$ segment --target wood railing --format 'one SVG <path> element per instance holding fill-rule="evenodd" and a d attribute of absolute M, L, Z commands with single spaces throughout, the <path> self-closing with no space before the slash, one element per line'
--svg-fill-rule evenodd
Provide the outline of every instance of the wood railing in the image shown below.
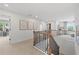
<path fill-rule="evenodd" d="M 33 44 L 34 46 L 38 43 L 43 40 L 47 40 L 47 49 L 46 47 L 47 53 L 48 55 L 55 54 L 55 55 L 59 55 L 59 47 L 55 40 L 54 39 L 51 32 L 51 26 L 50 28 L 51 25 L 49 23 L 49 30 L 47 31 L 33 31 L 33 38 L 34 36 L 33 40 L 34 40 Z M 41 41 L 40 37 L 42 37 L 39 35 L 42 35 L 43 39 Z"/>

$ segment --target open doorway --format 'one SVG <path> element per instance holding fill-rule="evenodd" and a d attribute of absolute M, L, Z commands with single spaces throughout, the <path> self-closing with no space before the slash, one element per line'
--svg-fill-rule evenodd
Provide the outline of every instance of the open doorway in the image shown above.
<path fill-rule="evenodd" d="M 10 26 L 10 20 L 5 20 L 7 19 L 3 20 L 5 19 L 0 19 L 0 47 L 4 45 L 9 43 L 9 38 Z"/>
<path fill-rule="evenodd" d="M 0 36 L 4 36 L 2 37 L 7 36 L 9 35 L 9 22 L 4 20 L 0 20 Z"/>

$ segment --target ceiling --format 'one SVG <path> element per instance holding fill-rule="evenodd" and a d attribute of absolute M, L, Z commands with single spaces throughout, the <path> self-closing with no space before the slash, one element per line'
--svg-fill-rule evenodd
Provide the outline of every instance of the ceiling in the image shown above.
<path fill-rule="evenodd" d="M 3 6 L 3 3 L 0 3 L 0 9 L 1 9 L 15 13 L 26 16 L 30 15 L 37 16 L 41 19 L 47 19 L 49 17 L 57 17 L 66 16 L 73 15 L 75 10 L 76 6 L 78 6 L 78 4 L 72 3 L 6 3 L 10 6 L 7 7 Z"/>

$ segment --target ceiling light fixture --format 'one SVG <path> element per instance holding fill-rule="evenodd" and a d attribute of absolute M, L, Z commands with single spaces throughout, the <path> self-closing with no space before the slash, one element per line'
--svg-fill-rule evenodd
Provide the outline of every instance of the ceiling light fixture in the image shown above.
<path fill-rule="evenodd" d="M 35 18 L 38 18 L 38 16 L 35 16 Z"/>
<path fill-rule="evenodd" d="M 4 4 L 5 7 L 8 7 L 8 4 Z"/>

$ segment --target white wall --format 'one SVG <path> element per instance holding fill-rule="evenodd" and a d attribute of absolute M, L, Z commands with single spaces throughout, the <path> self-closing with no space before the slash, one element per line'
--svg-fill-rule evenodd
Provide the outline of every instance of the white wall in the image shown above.
<path fill-rule="evenodd" d="M 75 21 L 76 25 L 78 25 L 79 27 L 79 4 L 77 4 L 75 8 Z M 77 36 L 77 39 L 75 41 L 75 51 L 78 56 L 79 54 L 79 43 L 78 45 L 79 41 L 79 38 L 78 40 L 79 36 Z"/>
<path fill-rule="evenodd" d="M 1 10 L 0 9 L 0 14 L 1 16 L 5 16 L 11 19 L 11 23 L 10 21 L 11 25 L 11 29 L 10 34 L 11 41 L 12 43 L 19 42 L 25 40 L 33 38 L 32 37 L 32 31 L 28 30 L 27 31 L 25 30 L 19 30 L 19 20 L 24 19 L 26 19 L 26 17 L 16 14 L 9 12 Z"/>

